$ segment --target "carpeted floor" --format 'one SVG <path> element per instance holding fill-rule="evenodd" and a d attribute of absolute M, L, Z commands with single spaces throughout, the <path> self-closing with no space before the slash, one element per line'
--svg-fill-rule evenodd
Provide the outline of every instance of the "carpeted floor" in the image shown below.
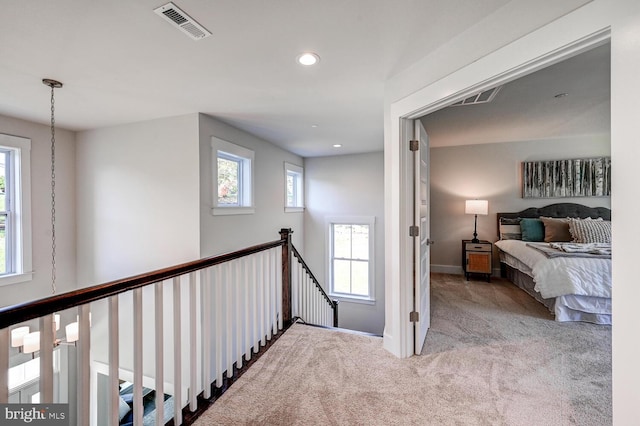
<path fill-rule="evenodd" d="M 607 425 L 612 423 L 611 394 L 611 327 L 579 323 L 555 323 L 547 310 L 507 281 L 496 279 L 491 283 L 464 280 L 460 275 L 432 274 L 432 323 L 422 355 L 399 360 L 382 348 L 382 339 L 295 324 L 206 412 L 196 421 L 196 425 L 486 425 Z"/>

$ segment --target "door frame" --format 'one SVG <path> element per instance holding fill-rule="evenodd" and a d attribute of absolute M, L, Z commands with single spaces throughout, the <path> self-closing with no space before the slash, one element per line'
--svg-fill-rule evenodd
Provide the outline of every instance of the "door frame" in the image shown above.
<path fill-rule="evenodd" d="M 383 336 L 383 347 L 401 359 L 413 355 L 413 325 L 408 317 L 413 308 L 412 265 L 412 239 L 409 235 L 408 229 L 412 216 L 411 158 L 405 146 L 413 130 L 410 126 L 412 121 L 479 92 L 504 84 L 608 42 L 611 37 L 609 13 L 603 2 L 595 2 L 561 18 L 426 86 L 385 106 L 385 294 L 385 328 Z M 595 18 L 591 20 L 584 20 L 584 12 Z"/>

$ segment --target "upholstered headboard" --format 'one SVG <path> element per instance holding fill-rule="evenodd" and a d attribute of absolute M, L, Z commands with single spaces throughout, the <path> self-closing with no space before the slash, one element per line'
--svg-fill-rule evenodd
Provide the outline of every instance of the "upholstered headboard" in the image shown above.
<path fill-rule="evenodd" d="M 573 203 L 556 203 L 541 208 L 532 207 L 519 212 L 509 213 L 497 213 L 498 233 L 500 232 L 500 218 L 537 218 L 541 216 L 546 217 L 567 218 L 565 217 L 582 218 L 601 218 L 605 220 L 611 220 L 611 209 L 603 207 L 590 207 Z"/>

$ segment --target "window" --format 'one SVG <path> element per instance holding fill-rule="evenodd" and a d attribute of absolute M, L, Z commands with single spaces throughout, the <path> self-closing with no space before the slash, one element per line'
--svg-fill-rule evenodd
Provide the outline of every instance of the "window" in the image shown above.
<path fill-rule="evenodd" d="M 0 285 L 13 284 L 30 280 L 32 273 L 31 245 L 30 178 L 30 152 L 31 140 L 24 138 L 0 134 Z"/>
<path fill-rule="evenodd" d="M 299 212 L 304 210 L 304 171 L 302 167 L 284 162 L 285 180 L 285 212 Z"/>
<path fill-rule="evenodd" d="M 374 264 L 373 259 L 374 247 L 373 243 L 374 217 L 369 218 L 329 218 L 328 223 L 330 293 L 334 296 L 355 300 L 374 301 Z"/>
<path fill-rule="evenodd" d="M 214 181 L 213 189 L 213 215 L 249 214 L 254 212 L 253 197 L 253 170 L 254 152 L 245 148 L 217 138 L 212 137 L 212 173 Z"/>

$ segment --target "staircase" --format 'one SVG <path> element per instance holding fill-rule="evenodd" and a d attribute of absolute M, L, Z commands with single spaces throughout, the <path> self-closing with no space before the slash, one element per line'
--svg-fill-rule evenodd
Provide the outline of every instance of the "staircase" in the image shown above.
<path fill-rule="evenodd" d="M 189 424 L 205 409 L 296 320 L 323 326 L 338 326 L 338 302 L 330 299 L 291 242 L 291 229 L 281 229 L 280 239 L 222 255 L 207 258 L 22 304 L 0 309 L 0 403 L 32 403 L 36 401 L 25 389 L 37 390 L 38 402 L 68 404 L 69 424 L 90 425 L 120 425 L 122 419 L 131 419 L 134 425 L 146 424 L 151 419 L 157 424 Z M 69 325 L 66 337 L 55 324 Z M 16 330 L 25 331 L 28 326 L 31 333 L 22 337 Z"/>

